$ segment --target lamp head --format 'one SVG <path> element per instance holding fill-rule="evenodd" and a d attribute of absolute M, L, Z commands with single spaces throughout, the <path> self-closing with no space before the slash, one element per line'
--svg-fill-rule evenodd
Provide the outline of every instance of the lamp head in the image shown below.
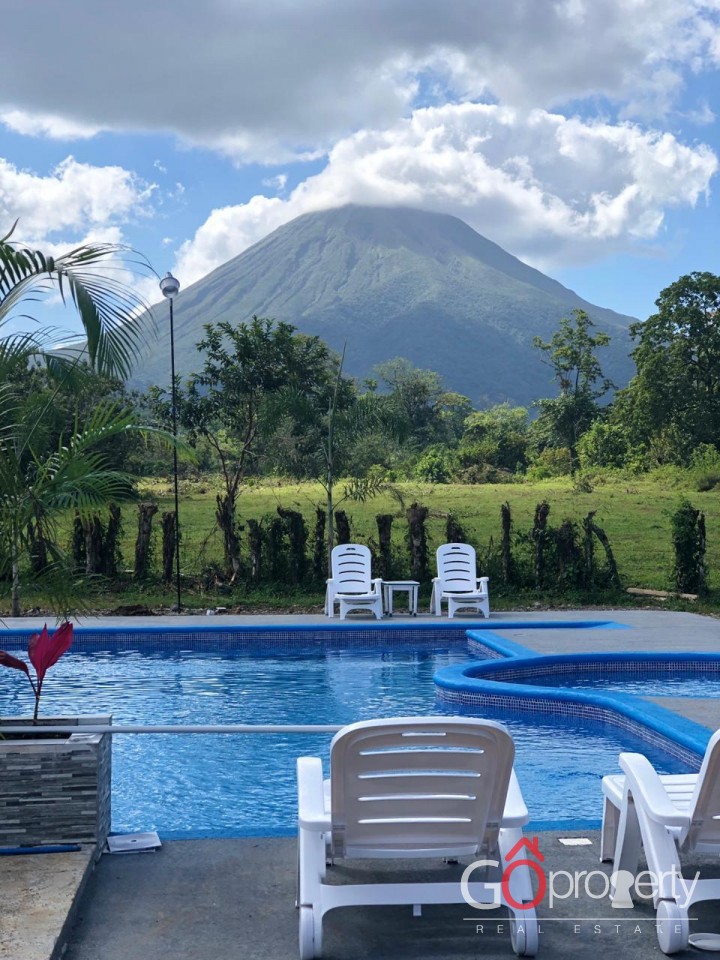
<path fill-rule="evenodd" d="M 169 272 L 161 280 L 159 286 L 164 297 L 168 299 L 173 299 L 178 294 L 180 286 L 178 280 Z"/>

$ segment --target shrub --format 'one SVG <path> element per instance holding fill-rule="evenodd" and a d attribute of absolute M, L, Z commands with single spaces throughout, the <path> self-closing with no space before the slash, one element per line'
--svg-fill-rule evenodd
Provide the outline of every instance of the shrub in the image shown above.
<path fill-rule="evenodd" d="M 532 482 L 557 477 L 571 475 L 572 459 L 569 449 L 564 447 L 547 447 L 540 452 L 533 461 L 527 472 L 527 478 Z"/>
<path fill-rule="evenodd" d="M 700 444 L 692 454 L 690 469 L 691 477 L 696 490 L 703 492 L 713 489 L 720 484 L 720 452 L 713 444 Z"/>
<path fill-rule="evenodd" d="M 671 516 L 671 523 L 673 546 L 675 554 L 674 573 L 675 584 L 679 592 L 702 594 L 707 591 L 707 571 L 705 563 L 706 537 L 704 513 L 695 509 L 689 501 L 683 500 L 677 510 Z"/>
<path fill-rule="evenodd" d="M 414 472 L 417 479 L 431 483 L 449 483 L 453 481 L 458 471 L 458 462 L 456 454 L 445 446 L 436 445 L 429 448 L 416 463 Z"/>
<path fill-rule="evenodd" d="M 506 470 L 486 463 L 470 466 L 460 471 L 458 478 L 461 483 L 468 484 L 508 484 L 517 483 L 522 481 L 522 477 Z"/>

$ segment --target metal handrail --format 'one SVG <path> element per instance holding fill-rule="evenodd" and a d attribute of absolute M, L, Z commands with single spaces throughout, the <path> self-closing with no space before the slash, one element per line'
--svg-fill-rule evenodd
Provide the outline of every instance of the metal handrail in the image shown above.
<path fill-rule="evenodd" d="M 115 725 L 111 724 L 51 725 L 40 724 L 36 725 L 0 725 L 0 734 L 64 733 L 85 734 L 242 734 L 306 734 L 335 733 L 342 729 L 342 725 L 262 725 L 240 724 L 200 725 Z"/>

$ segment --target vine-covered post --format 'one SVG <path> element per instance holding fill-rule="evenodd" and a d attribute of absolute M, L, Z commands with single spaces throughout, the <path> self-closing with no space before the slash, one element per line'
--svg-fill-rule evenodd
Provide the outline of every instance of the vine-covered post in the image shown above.
<path fill-rule="evenodd" d="M 216 497 L 216 520 L 223 537 L 224 557 L 226 570 L 230 577 L 232 583 L 239 577 L 241 567 L 240 548 L 240 536 L 236 516 L 235 500 L 231 495 L 218 495 Z"/>
<path fill-rule="evenodd" d="M 376 521 L 378 532 L 379 558 L 379 575 L 384 580 L 390 580 L 392 575 L 392 560 L 391 537 L 393 518 L 393 514 L 381 514 L 376 516 Z"/>
<path fill-rule="evenodd" d="M 550 509 L 549 503 L 544 501 L 536 506 L 532 534 L 532 538 L 535 545 L 534 558 L 534 575 L 536 590 L 541 588 L 545 578 L 545 549 L 547 541 L 547 519 Z"/>
<path fill-rule="evenodd" d="M 337 545 L 347 544 L 351 542 L 350 522 L 345 510 L 337 510 L 334 514 Z"/>
<path fill-rule="evenodd" d="M 169 584 L 173 578 L 173 571 L 175 558 L 176 536 L 176 514 L 170 510 L 162 514 L 162 581 Z"/>
<path fill-rule="evenodd" d="M 586 530 L 597 537 L 604 549 L 608 566 L 610 582 L 615 588 L 622 589 L 622 584 L 612 549 L 605 531 L 594 522 L 594 518 L 596 511 L 591 511 L 583 522 Z"/>
<path fill-rule="evenodd" d="M 427 508 L 416 502 L 407 509 L 408 534 L 411 562 L 411 577 L 421 583 L 429 580 L 427 535 L 425 524 L 429 512 Z"/>
<path fill-rule="evenodd" d="M 150 502 L 143 502 L 138 505 L 138 531 L 135 548 L 135 560 L 134 577 L 139 580 L 145 579 L 149 573 L 151 554 L 152 519 L 158 510 L 157 504 Z"/>
<path fill-rule="evenodd" d="M 677 590 L 682 593 L 704 594 L 707 590 L 707 570 L 705 562 L 706 542 L 705 516 L 702 512 L 694 508 L 689 501 L 683 500 L 677 510 L 671 517 L 672 536 L 675 558 L 673 574 Z"/>
<path fill-rule="evenodd" d="M 501 559 L 503 579 L 506 585 L 510 585 L 512 578 L 511 529 L 512 531 L 512 524 L 511 509 L 508 501 L 501 505 Z"/>
<path fill-rule="evenodd" d="M 318 506 L 316 509 L 316 520 L 314 534 L 313 563 L 313 575 L 315 580 L 322 581 L 325 579 L 327 572 L 327 545 L 325 534 L 327 519 L 327 514 L 325 510 Z"/>
<path fill-rule="evenodd" d="M 85 573 L 89 576 L 103 572 L 103 553 L 104 531 L 102 521 L 96 513 L 83 519 L 83 526 L 85 546 Z"/>
<path fill-rule="evenodd" d="M 304 580 L 307 568 L 306 546 L 307 542 L 307 528 L 302 514 L 297 511 L 287 509 L 277 506 L 278 515 L 286 522 L 288 535 L 290 560 L 289 567 L 290 578 L 293 583 L 298 584 Z"/>
<path fill-rule="evenodd" d="M 103 560 L 103 573 L 110 578 L 116 577 L 121 566 L 122 558 L 120 543 L 122 532 L 122 513 L 118 503 L 112 502 L 108 505 L 109 517 L 106 531 Z"/>
<path fill-rule="evenodd" d="M 253 519 L 247 519 L 248 535 L 248 547 L 250 566 L 250 580 L 255 586 L 259 583 L 261 578 L 262 560 L 262 550 L 264 538 L 263 528 L 260 521 Z"/>
<path fill-rule="evenodd" d="M 446 532 L 445 534 L 447 543 L 467 543 L 467 536 L 465 530 L 452 513 L 449 513 L 446 519 Z"/>
<path fill-rule="evenodd" d="M 268 570 L 270 581 L 283 583 L 286 577 L 287 567 L 285 552 L 285 538 L 286 530 L 285 525 L 280 517 L 272 517 L 269 521 L 267 529 L 267 550 Z"/>

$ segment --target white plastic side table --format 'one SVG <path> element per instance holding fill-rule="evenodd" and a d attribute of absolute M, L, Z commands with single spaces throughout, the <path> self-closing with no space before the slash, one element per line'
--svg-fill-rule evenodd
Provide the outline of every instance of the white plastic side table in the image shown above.
<path fill-rule="evenodd" d="M 408 594 L 408 613 L 413 616 L 417 616 L 418 602 L 418 595 L 419 581 L 408 580 L 404 581 L 383 581 L 382 585 L 384 609 L 388 617 L 393 617 L 394 594 L 397 592 L 404 592 Z"/>

